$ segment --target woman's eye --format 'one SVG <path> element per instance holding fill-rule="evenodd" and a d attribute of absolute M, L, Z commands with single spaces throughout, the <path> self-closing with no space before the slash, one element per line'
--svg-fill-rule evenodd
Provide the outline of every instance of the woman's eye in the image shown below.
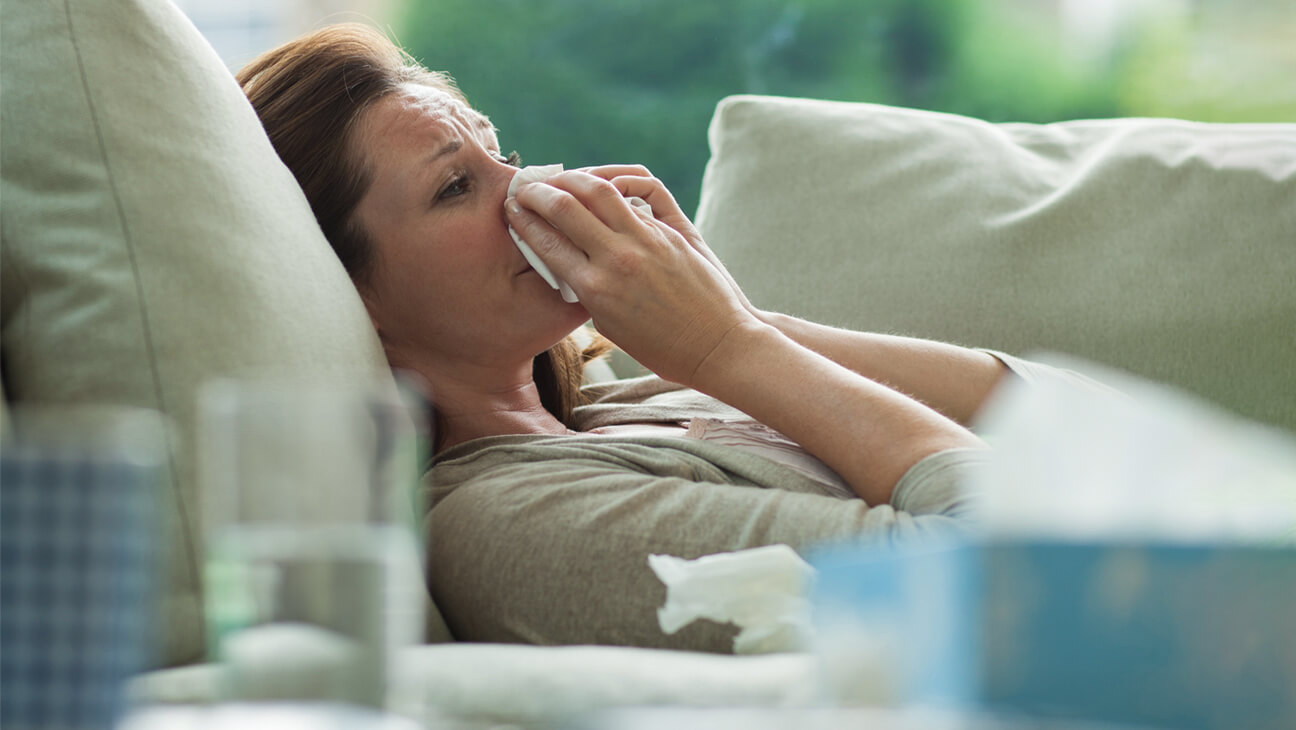
<path fill-rule="evenodd" d="M 468 192 L 470 187 L 468 179 L 466 175 L 460 175 L 454 179 L 444 188 L 443 188 L 437 199 L 445 199 L 458 196 Z"/>

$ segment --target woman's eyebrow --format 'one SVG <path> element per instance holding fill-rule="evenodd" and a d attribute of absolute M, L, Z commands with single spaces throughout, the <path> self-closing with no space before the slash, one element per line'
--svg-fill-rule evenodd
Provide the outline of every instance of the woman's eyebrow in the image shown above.
<path fill-rule="evenodd" d="M 475 110 L 470 110 L 473 121 L 473 126 L 482 129 L 486 129 L 492 131 L 498 131 L 488 117 L 480 112 Z"/>
<path fill-rule="evenodd" d="M 472 126 L 477 129 L 489 132 L 493 135 L 498 135 L 498 130 L 486 115 L 471 109 L 472 113 Z M 495 140 L 498 145 L 497 137 Z"/>
<path fill-rule="evenodd" d="M 421 166 L 428 166 L 447 156 L 451 155 L 459 151 L 463 145 L 463 140 L 459 138 L 455 138 L 448 141 L 436 151 L 424 159 Z"/>

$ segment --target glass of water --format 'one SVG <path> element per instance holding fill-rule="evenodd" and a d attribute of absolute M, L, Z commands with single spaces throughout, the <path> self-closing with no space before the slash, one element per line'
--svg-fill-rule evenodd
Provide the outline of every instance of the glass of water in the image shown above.
<path fill-rule="evenodd" d="M 278 383 L 222 381 L 205 387 L 200 404 L 200 473 L 207 551 L 204 578 L 209 647 L 217 660 L 227 666 L 232 700 L 319 700 L 380 707 L 384 704 L 387 670 L 396 649 L 422 640 L 425 591 L 414 524 L 415 490 L 428 432 L 413 399 L 387 384 L 341 388 Z"/>

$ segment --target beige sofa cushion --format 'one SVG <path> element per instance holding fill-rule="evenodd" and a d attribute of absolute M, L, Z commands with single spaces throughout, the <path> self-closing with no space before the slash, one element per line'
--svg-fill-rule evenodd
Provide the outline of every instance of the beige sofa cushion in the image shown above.
<path fill-rule="evenodd" d="M 1296 429 L 1296 145 L 1296 124 L 1226 125 L 1147 119 L 1066 122 L 1052 125 L 994 124 L 958 116 L 864 104 L 739 95 L 720 102 L 709 132 L 713 156 L 706 170 L 697 225 L 756 305 L 850 327 L 915 335 L 1022 353 L 1044 349 L 1074 354 L 1183 387 L 1247 416 Z"/>
<path fill-rule="evenodd" d="M 752 708 L 796 707 L 814 703 L 819 697 L 814 656 L 805 652 L 741 657 L 668 650 L 586 645 L 553 647 L 465 642 L 404 649 L 398 654 L 387 698 L 392 711 L 424 720 L 427 727 L 569 726 L 571 718 L 608 708 L 671 705 L 694 707 L 742 706 Z M 173 720 L 176 726 L 202 719 L 192 708 L 220 701 L 228 684 L 227 669 L 219 665 L 201 665 L 148 673 L 134 679 L 129 688 L 132 704 L 156 705 L 147 711 L 160 713 L 149 727 L 168 727 L 164 720 Z"/>
<path fill-rule="evenodd" d="M 2 340 L 7 396 L 16 401 L 125 404 L 159 409 L 177 424 L 164 510 L 170 514 L 164 660 L 174 664 L 203 656 L 199 575 L 201 540 L 192 446 L 196 388 L 213 376 L 290 377 L 319 382 L 391 381 L 377 338 L 350 281 L 319 231 L 296 181 L 278 159 L 229 71 L 184 16 L 166 0 L 95 2 L 48 1 L 3 4 L 3 187 Z"/>

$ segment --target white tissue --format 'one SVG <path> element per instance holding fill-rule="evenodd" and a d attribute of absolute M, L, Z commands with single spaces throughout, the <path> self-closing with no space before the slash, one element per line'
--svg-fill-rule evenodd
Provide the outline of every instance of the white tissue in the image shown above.
<path fill-rule="evenodd" d="M 559 291 L 564 301 L 574 303 L 579 301 L 578 297 L 566 282 L 554 275 L 544 262 L 538 257 L 528 243 L 523 240 L 513 227 L 509 226 L 508 230 L 517 247 L 534 270 L 553 288 Z M 543 181 L 563 171 L 562 164 L 534 165 L 521 168 L 514 176 L 507 189 L 507 197 L 512 198 L 520 186 L 529 183 Z M 639 197 L 631 196 L 626 199 L 634 208 L 651 215 L 651 207 Z"/>
<path fill-rule="evenodd" d="M 666 604 L 658 610 L 658 622 L 665 634 L 673 634 L 695 620 L 702 618 L 735 624 L 741 630 L 733 642 L 736 655 L 805 649 L 811 637 L 810 610 L 807 595 L 814 576 L 814 569 L 787 545 L 772 545 L 742 551 L 714 554 L 691 560 L 665 555 L 650 555 L 648 559 L 651 568 L 667 588 Z"/>

